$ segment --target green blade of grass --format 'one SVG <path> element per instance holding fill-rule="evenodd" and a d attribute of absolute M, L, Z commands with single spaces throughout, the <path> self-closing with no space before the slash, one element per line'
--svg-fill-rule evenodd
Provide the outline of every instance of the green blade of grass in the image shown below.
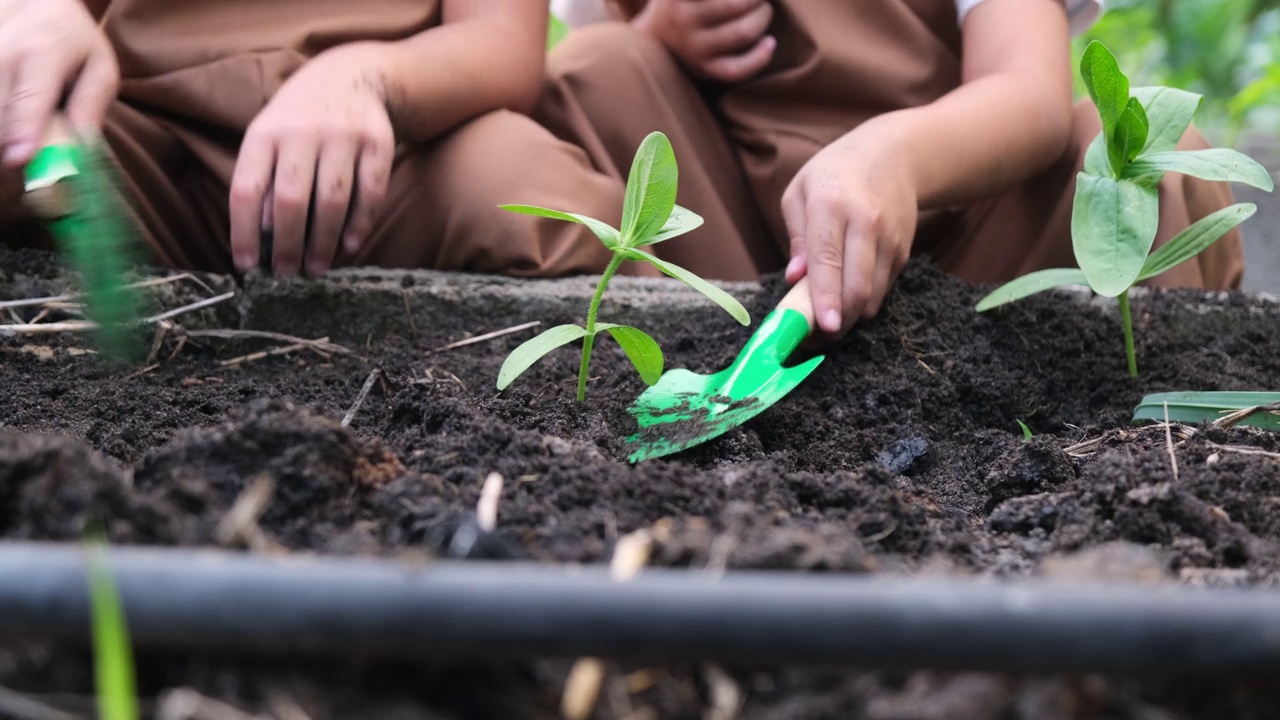
<path fill-rule="evenodd" d="M 109 565 L 105 541 L 92 535 L 86 543 L 92 622 L 96 688 L 99 715 L 102 720 L 138 720 L 138 713 L 133 660 L 125 615 Z"/>

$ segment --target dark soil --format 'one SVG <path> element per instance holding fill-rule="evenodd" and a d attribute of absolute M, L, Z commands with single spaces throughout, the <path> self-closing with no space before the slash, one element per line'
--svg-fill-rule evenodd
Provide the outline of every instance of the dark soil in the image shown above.
<path fill-rule="evenodd" d="M 1178 389 L 1274 389 L 1280 366 L 1276 308 L 1245 297 L 1159 292 L 1135 301 L 1142 378 L 1125 375 L 1119 323 L 1109 312 L 1059 296 L 1042 296 L 981 316 L 971 310 L 983 290 L 952 280 L 921 261 L 909 266 L 880 317 L 825 351 L 828 359 L 797 390 L 745 426 L 678 455 L 631 466 L 623 440 L 637 429 L 626 408 L 644 388 L 615 344 L 603 342 L 594 357 L 586 405 L 572 401 L 578 356 L 568 349 L 551 354 L 501 395 L 492 390 L 499 364 L 528 333 L 435 354 L 425 353 L 459 336 L 422 326 L 412 336 L 373 337 L 353 355 L 292 354 L 222 368 L 218 361 L 270 346 L 250 341 L 188 343 L 170 360 L 171 340 L 154 368 L 116 367 L 82 351 L 87 338 L 66 336 L 0 337 L 0 538 L 76 540 L 88 520 L 103 519 L 114 543 L 245 546 L 349 554 L 432 553 L 588 563 L 607 561 L 618 536 L 647 527 L 655 537 L 654 565 L 827 571 L 1039 575 L 1223 585 L 1274 585 L 1280 577 L 1280 468 L 1274 455 L 1237 453 L 1239 445 L 1280 454 L 1280 437 L 1244 428 L 1175 430 L 1177 473 L 1172 470 L 1163 427 L 1130 427 L 1131 410 L 1144 393 Z M 1268 718 L 1280 715 L 1280 685 L 1237 678 L 1014 677 L 997 675 L 727 668 L 744 695 L 743 718 Z M 141 656 L 138 674 L 149 699 L 181 686 L 281 720 L 285 695 L 315 718 L 554 718 L 568 661 L 500 667 L 435 667 L 367 662 L 256 664 L 243 659 Z M 694 667 L 615 668 L 597 718 L 698 718 L 708 711 L 719 670 Z M 88 714 L 91 672 L 84 650 L 41 643 L 0 645 L 0 684 Z M 749 333 L 713 308 L 693 322 L 648 328 L 665 348 L 669 366 L 711 373 L 728 365 Z M 14 297 L 56 291 L 60 272 L 46 256 L 0 252 L 0 286 Z M 505 477 L 497 536 L 460 551 L 451 532 L 472 516 L 483 478 L 494 471 Z M 245 488 L 268 480 L 275 491 L 254 532 L 227 536 L 218 526 Z M 339 423 L 374 366 L 384 372 L 348 429 Z M 758 321 L 784 290 L 774 278 L 751 309 Z M 235 317 L 209 312 L 203 321 L 232 324 Z M 1024 443 L 1019 418 L 1036 434 Z"/>

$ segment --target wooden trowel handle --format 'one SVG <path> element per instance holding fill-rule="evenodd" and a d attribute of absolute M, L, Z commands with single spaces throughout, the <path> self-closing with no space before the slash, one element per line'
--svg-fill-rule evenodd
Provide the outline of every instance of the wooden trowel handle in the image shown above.
<path fill-rule="evenodd" d="M 789 309 L 794 310 L 802 314 L 808 322 L 810 331 L 814 331 L 815 321 L 808 277 L 804 276 L 793 286 L 779 303 L 777 309 Z"/>

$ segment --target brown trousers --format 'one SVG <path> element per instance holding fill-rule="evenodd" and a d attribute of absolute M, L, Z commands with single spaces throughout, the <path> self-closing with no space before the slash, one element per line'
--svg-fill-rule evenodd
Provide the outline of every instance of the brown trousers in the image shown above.
<path fill-rule="evenodd" d="M 601 271 L 609 256 L 596 238 L 579 225 L 506 213 L 495 206 L 520 202 L 591 215 L 616 225 L 620 220 L 624 181 L 637 145 L 650 131 L 661 130 L 671 139 L 680 169 L 679 202 L 705 217 L 706 226 L 655 248 L 659 254 L 709 278 L 743 281 L 782 267 L 788 245 L 779 202 L 789 180 L 810 157 L 840 134 L 878 112 L 929 102 L 955 87 L 959 76 L 959 38 L 951 0 L 885 0 L 877 3 L 818 0 L 781 0 L 773 31 L 780 41 L 774 62 L 760 77 L 729 90 L 705 87 L 690 80 L 664 48 L 622 22 L 605 23 L 577 30 L 550 56 L 546 91 L 534 119 L 502 110 L 481 117 L 426 145 L 403 149 L 392 174 L 385 212 L 365 247 L 353 258 L 340 251 L 336 264 L 433 268 L 539 277 Z M 187 98 L 216 85 L 221 71 L 229 82 L 247 74 L 229 61 L 202 68 L 188 81 L 173 72 L 160 73 L 156 90 L 145 79 L 110 110 L 105 132 L 128 181 L 130 196 L 158 263 L 181 268 L 231 272 L 227 213 L 228 187 L 238 140 L 229 120 L 220 128 L 154 110 L 154 99 Z M 930 254 L 943 268 L 971 282 L 1003 281 L 1037 268 L 1074 266 L 1069 230 L 1075 175 L 1099 126 L 1090 105 L 1077 108 L 1072 146 L 1043 174 L 986 201 L 923 216 L 915 250 Z M 1229 188 L 1170 173 L 1161 186 L 1161 220 L 1157 246 L 1197 219 L 1231 203 Z M 1151 284 L 1218 289 L 1239 287 L 1244 253 L 1236 231 L 1197 258 L 1153 280 Z M 1207 146 L 1194 129 L 1184 138 L 1183 148 Z M 649 267 L 628 262 L 623 272 L 653 274 Z"/>

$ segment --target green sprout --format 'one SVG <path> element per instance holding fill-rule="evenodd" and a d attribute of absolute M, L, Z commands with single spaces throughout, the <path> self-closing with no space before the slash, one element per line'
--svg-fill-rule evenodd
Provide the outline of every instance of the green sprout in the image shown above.
<path fill-rule="evenodd" d="M 703 218 L 675 203 L 678 178 L 677 165 L 669 139 L 662 132 L 653 132 L 644 139 L 635 156 L 627 182 L 620 230 L 588 216 L 525 205 L 502 205 L 503 209 L 519 213 L 580 223 L 587 226 L 613 255 L 602 274 L 587 311 L 585 326 L 573 324 L 560 325 L 547 330 L 513 350 L 503 363 L 498 376 L 497 389 L 501 391 L 541 358 L 556 348 L 581 339 L 583 343 L 576 398 L 580 403 L 584 400 L 590 357 L 596 335 L 605 330 L 617 341 L 646 384 L 652 385 L 659 380 L 663 369 L 663 355 L 657 341 L 637 328 L 597 321 L 598 310 L 607 285 L 624 261 L 647 262 L 665 274 L 684 282 L 723 308 L 744 326 L 751 322 L 747 310 L 729 294 L 685 269 L 660 259 L 640 249 L 684 234 L 702 225 Z"/>
<path fill-rule="evenodd" d="M 1280 392 L 1230 391 L 1213 392 L 1203 391 L 1155 393 L 1145 396 L 1135 410 L 1132 422 L 1148 421 L 1163 422 L 1167 418 L 1169 422 L 1189 423 L 1212 422 L 1224 424 L 1249 426 L 1273 431 L 1280 430 Z"/>
<path fill-rule="evenodd" d="M 1020 419 L 1015 419 L 1021 430 L 1023 442 L 1028 442 L 1032 439 L 1033 435 L 1032 431 L 1026 423 Z"/>
<path fill-rule="evenodd" d="M 99 717 L 105 720 L 138 720 L 133 660 L 126 620 L 107 556 L 106 542 L 99 531 L 91 533 L 86 543 L 92 622 L 96 689 Z"/>
<path fill-rule="evenodd" d="M 1138 376 L 1129 298 L 1129 288 L 1192 259 L 1257 211 L 1255 204 L 1238 203 L 1202 218 L 1152 253 L 1159 219 L 1158 186 L 1165 172 L 1173 171 L 1211 181 L 1240 182 L 1270 192 L 1275 184 L 1266 169 L 1248 157 L 1231 149 L 1180 151 L 1175 149 L 1203 101 L 1203 96 L 1167 87 L 1134 88 L 1131 95 L 1129 82 L 1110 51 L 1096 40 L 1088 46 L 1081 60 L 1081 76 L 1097 108 L 1104 128 L 1087 150 L 1083 171 L 1078 174 L 1072 219 L 1073 250 L 1079 268 L 1057 268 L 1033 272 L 1009 282 L 983 298 L 975 307 L 979 313 L 1063 285 L 1087 285 L 1100 296 L 1117 298 L 1122 321 L 1129 375 Z"/>

